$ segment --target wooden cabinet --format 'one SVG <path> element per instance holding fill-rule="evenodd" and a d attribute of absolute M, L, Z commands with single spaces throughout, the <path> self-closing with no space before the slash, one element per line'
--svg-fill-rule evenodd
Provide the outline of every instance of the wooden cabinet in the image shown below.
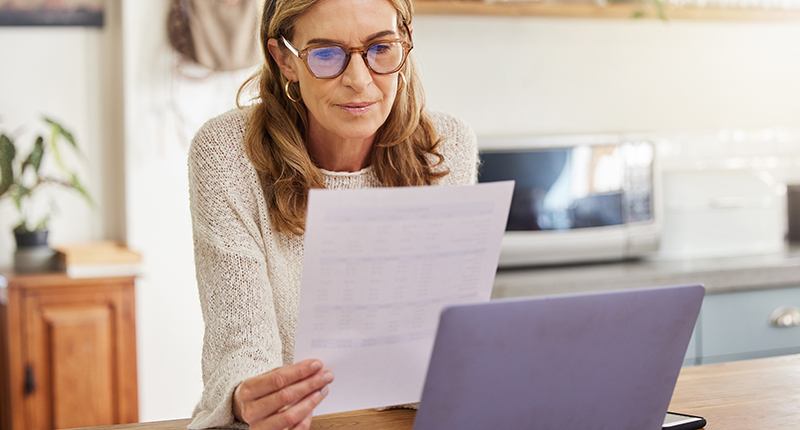
<path fill-rule="evenodd" d="M 138 412 L 135 329 L 134 278 L 128 277 L 72 279 L 63 274 L 5 275 L 6 287 L 0 289 L 0 384 L 0 430 L 44 430 L 105 425 L 138 422 Z"/>

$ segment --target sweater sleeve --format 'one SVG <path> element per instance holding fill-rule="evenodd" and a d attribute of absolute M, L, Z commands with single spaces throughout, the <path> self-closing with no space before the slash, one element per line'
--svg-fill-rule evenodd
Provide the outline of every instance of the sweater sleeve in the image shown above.
<path fill-rule="evenodd" d="M 192 217 L 196 275 L 202 312 L 205 324 L 202 360 L 204 389 L 189 428 L 248 428 L 245 424 L 236 421 L 232 413 L 231 400 L 234 389 L 243 380 L 282 365 L 282 345 L 277 324 L 273 293 L 269 281 L 262 227 L 257 220 L 266 208 L 258 179 L 244 152 L 242 141 L 243 121 L 230 118 L 210 120 L 198 133 L 191 145 L 188 159 L 190 203 Z"/>

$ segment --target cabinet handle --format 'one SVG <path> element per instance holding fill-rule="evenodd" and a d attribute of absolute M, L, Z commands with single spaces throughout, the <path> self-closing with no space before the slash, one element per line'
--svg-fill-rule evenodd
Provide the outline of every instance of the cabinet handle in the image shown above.
<path fill-rule="evenodd" d="M 24 391 L 25 395 L 32 394 L 36 391 L 36 385 L 34 369 L 31 365 L 27 365 L 25 369 Z"/>
<path fill-rule="evenodd" d="M 770 325 L 774 327 L 784 328 L 800 326 L 800 309 L 796 306 L 783 306 L 774 310 L 769 317 Z"/>

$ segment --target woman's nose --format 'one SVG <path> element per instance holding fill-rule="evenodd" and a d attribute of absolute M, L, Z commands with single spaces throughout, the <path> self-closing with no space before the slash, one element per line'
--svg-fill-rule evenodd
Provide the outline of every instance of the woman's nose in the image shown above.
<path fill-rule="evenodd" d="M 351 60 L 343 73 L 342 78 L 342 83 L 355 89 L 355 90 L 360 91 L 364 89 L 372 80 L 371 72 L 367 66 L 363 57 L 360 53 L 351 53 Z"/>

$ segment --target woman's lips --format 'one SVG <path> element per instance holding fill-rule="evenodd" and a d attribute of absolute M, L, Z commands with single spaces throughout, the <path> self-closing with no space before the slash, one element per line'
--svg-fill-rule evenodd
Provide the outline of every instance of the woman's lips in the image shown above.
<path fill-rule="evenodd" d="M 349 113 L 356 115 L 362 114 L 368 111 L 375 103 L 373 102 L 356 102 L 354 103 L 350 103 L 340 104 L 336 105 L 343 110 Z"/>

